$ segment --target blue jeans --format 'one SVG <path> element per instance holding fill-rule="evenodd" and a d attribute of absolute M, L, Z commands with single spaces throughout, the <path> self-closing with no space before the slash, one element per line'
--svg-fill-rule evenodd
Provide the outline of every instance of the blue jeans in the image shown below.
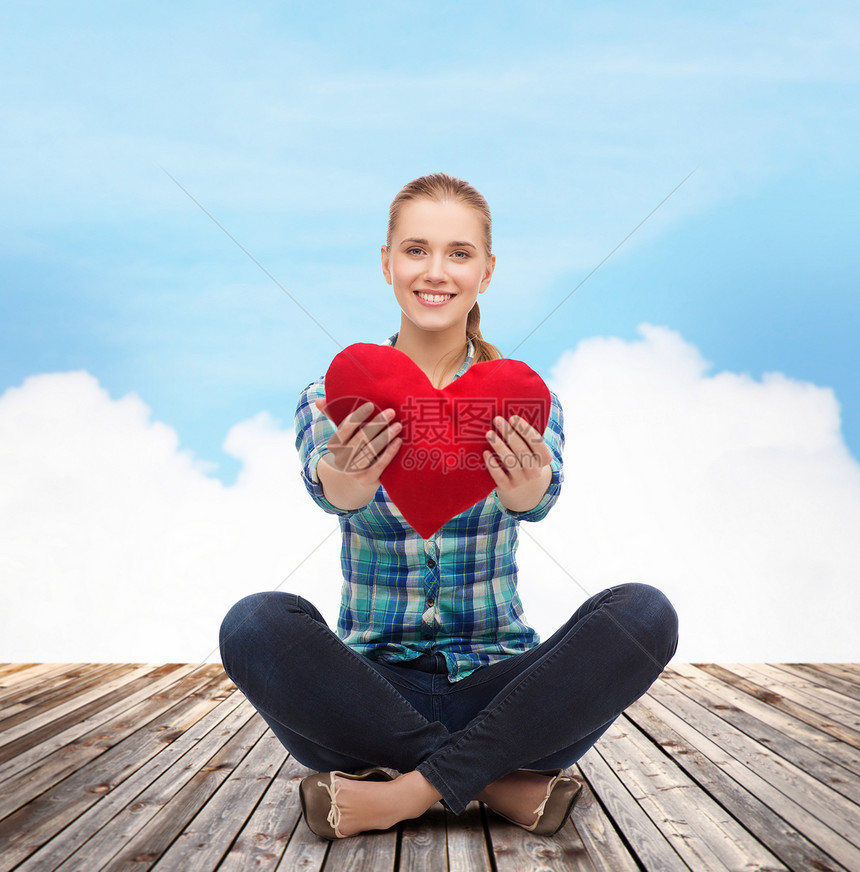
<path fill-rule="evenodd" d="M 302 597 L 282 592 L 264 592 L 244 598 L 231 609 L 221 626 L 221 653 L 225 671 L 267 722 L 276 736 L 300 763 L 319 772 L 381 766 L 404 772 L 418 770 L 440 794 L 448 808 L 458 815 L 489 784 L 518 768 L 566 768 L 580 758 L 628 706 L 646 691 L 672 657 L 677 645 L 677 614 L 662 592 L 646 584 L 623 584 L 590 597 L 556 633 L 533 649 L 481 668 L 458 682 L 450 683 L 441 654 L 424 655 L 406 663 L 375 662 L 349 648 L 328 627 L 319 611 Z"/>

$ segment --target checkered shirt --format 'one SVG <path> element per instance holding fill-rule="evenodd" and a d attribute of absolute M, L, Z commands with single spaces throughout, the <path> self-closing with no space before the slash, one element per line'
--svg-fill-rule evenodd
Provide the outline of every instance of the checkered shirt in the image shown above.
<path fill-rule="evenodd" d="M 314 401 L 325 396 L 323 376 L 302 391 L 295 414 L 296 445 L 300 456 L 302 480 L 315 502 L 325 511 L 338 516 L 342 534 L 341 565 L 344 580 L 337 632 L 350 647 L 373 660 L 406 661 L 427 653 L 440 652 L 446 659 L 449 681 L 458 681 L 478 668 L 529 649 L 538 643 L 538 636 L 526 621 L 517 589 L 518 522 L 542 520 L 556 501 L 562 484 L 563 412 L 557 397 L 552 391 L 549 422 L 543 435 L 552 452 L 551 483 L 537 506 L 525 512 L 510 512 L 499 500 L 496 491 L 448 522 L 429 539 L 424 539 L 408 524 L 381 485 L 370 503 L 357 510 L 341 510 L 326 499 L 316 469 L 336 426 L 316 408 Z M 474 361 L 474 346 L 469 340 L 467 357 L 454 378 L 461 376 Z M 384 344 L 395 345 L 397 333 Z"/>

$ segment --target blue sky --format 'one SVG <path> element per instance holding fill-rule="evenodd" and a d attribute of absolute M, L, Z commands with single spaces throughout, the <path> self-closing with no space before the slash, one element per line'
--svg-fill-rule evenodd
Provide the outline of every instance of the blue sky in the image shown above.
<path fill-rule="evenodd" d="M 681 659 L 856 659 L 860 505 L 859 249 L 857 207 L 860 198 L 860 12 L 855 2 L 435 3 L 422 8 L 393 4 L 10 2 L 0 5 L 0 453 L 0 568 L 18 597 L 0 632 L 6 659 L 196 659 L 210 653 L 220 617 L 241 594 L 285 583 L 337 614 L 337 541 L 330 516 L 312 512 L 298 479 L 290 429 L 298 392 L 323 371 L 343 344 L 384 340 L 399 327 L 399 311 L 378 266 L 389 201 L 405 181 L 441 169 L 475 183 L 493 206 L 497 269 L 481 304 L 483 335 L 551 380 L 564 402 L 568 442 L 565 490 L 552 516 L 520 541 L 521 589 L 536 628 L 549 633 L 581 592 L 627 578 L 663 585 L 685 617 Z M 284 285 L 285 294 L 164 174 L 167 170 Z M 685 178 L 684 184 L 571 296 L 571 292 Z M 828 619 L 808 622 L 811 588 Z"/>
<path fill-rule="evenodd" d="M 338 348 L 161 172 L 164 167 L 224 224 L 342 344 L 386 338 L 400 319 L 377 265 L 388 202 L 402 183 L 426 171 L 443 169 L 475 182 L 494 208 L 499 269 L 484 302 L 484 335 L 510 350 L 690 171 L 695 175 L 515 353 L 545 374 L 563 350 L 594 334 L 632 338 L 643 320 L 678 330 L 715 366 L 759 377 L 770 370 L 835 388 L 850 450 L 860 457 L 860 379 L 854 334 L 860 313 L 856 205 L 860 188 L 858 103 L 860 16 L 850 3 L 434 4 L 428 13 L 385 2 L 366 9 L 350 4 L 125 4 L 4 3 L 0 58 L 4 85 L 2 123 L 0 389 L 17 385 L 31 373 L 86 369 L 116 397 L 134 390 L 197 456 L 228 482 L 237 466 L 219 450 L 230 425 L 263 409 L 288 423 L 298 390 L 322 372 Z"/>

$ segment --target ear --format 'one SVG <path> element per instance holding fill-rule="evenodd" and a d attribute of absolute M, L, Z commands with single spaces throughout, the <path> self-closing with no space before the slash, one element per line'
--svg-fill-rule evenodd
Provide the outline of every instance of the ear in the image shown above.
<path fill-rule="evenodd" d="M 496 257 L 493 253 L 488 260 L 488 264 L 479 286 L 479 293 L 483 293 L 490 283 L 495 266 L 496 261 Z"/>
<path fill-rule="evenodd" d="M 387 245 L 382 245 L 381 250 L 382 270 L 386 281 L 390 286 L 392 282 L 390 264 L 390 253 Z"/>

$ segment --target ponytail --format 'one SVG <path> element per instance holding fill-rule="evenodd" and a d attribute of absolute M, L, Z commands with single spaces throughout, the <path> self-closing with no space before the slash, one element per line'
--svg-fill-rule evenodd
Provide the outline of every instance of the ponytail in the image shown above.
<path fill-rule="evenodd" d="M 472 340 L 475 348 L 475 363 L 488 361 L 502 358 L 502 355 L 498 348 L 483 339 L 480 329 L 480 312 L 477 300 L 468 315 L 466 325 L 466 332 L 467 338 Z"/>
<path fill-rule="evenodd" d="M 466 337 L 472 341 L 474 348 L 474 355 L 473 364 L 502 358 L 503 356 L 497 348 L 483 339 L 480 329 L 480 311 L 477 301 L 467 315 L 466 332 Z M 441 367 L 443 374 L 460 353 L 456 351 L 439 361 L 433 374 Z"/>

